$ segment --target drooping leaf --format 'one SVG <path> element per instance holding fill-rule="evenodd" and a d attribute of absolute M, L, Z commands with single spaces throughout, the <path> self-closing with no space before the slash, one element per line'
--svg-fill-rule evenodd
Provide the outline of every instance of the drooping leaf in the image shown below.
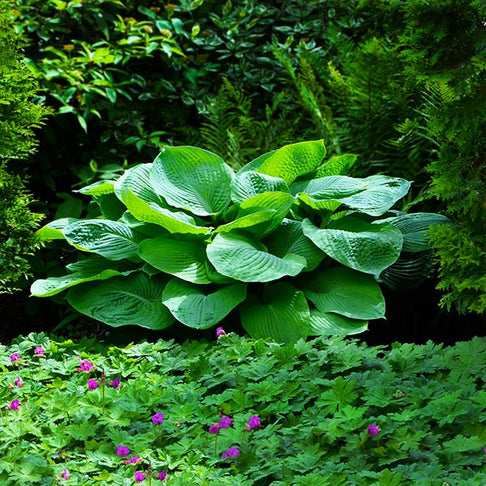
<path fill-rule="evenodd" d="M 171 233 L 192 234 L 207 234 L 212 229 L 195 225 L 194 218 L 181 211 L 174 212 L 160 206 L 153 202 L 147 203 L 139 198 L 128 189 L 124 189 L 124 201 L 131 214 L 140 221 L 157 224 L 164 228 Z"/>
<path fill-rule="evenodd" d="M 311 172 L 319 166 L 324 158 L 326 153 L 326 149 L 323 140 L 301 142 L 287 145 L 277 150 L 265 159 L 258 168 L 253 169 L 260 173 L 281 178 L 289 185 L 298 177 Z"/>
<path fill-rule="evenodd" d="M 289 253 L 305 257 L 307 264 L 304 271 L 310 271 L 315 269 L 327 255 L 321 250 L 308 238 L 304 234 L 301 222 L 289 219 L 284 219 L 279 227 L 268 236 L 265 242 L 270 252 L 275 255 L 281 257 Z"/>
<path fill-rule="evenodd" d="M 74 191 L 86 195 L 97 196 L 101 195 L 112 194 L 114 191 L 114 181 L 101 180 L 103 181 L 98 181 L 94 183 L 84 187 L 76 191 Z"/>
<path fill-rule="evenodd" d="M 236 175 L 231 184 L 231 198 L 234 203 L 239 204 L 255 195 L 267 192 L 272 192 L 276 191 L 290 193 L 290 191 L 284 180 L 278 177 L 275 177 L 253 171 L 247 171 Z"/>
<path fill-rule="evenodd" d="M 352 319 L 338 314 L 321 312 L 314 309 L 310 310 L 310 315 L 309 336 L 316 336 L 347 335 L 352 335 L 362 333 L 368 329 L 368 321 Z"/>
<path fill-rule="evenodd" d="M 90 220 L 80 220 L 70 224 L 62 231 L 67 241 L 78 249 L 85 251 L 96 253 L 110 260 L 120 260 L 137 256 L 138 245 L 139 237 L 126 225 L 122 223 L 109 220 L 94 219 Z"/>
<path fill-rule="evenodd" d="M 266 282 L 278 279 L 284 276 L 294 276 L 301 272 L 307 263 L 304 258 L 296 255 L 288 254 L 281 258 L 267 252 L 263 246 L 250 238 L 236 233 L 219 233 L 207 247 L 207 254 L 210 261 L 219 273 L 233 279 L 245 282 Z"/>
<path fill-rule="evenodd" d="M 262 301 L 251 295 L 240 308 L 242 325 L 252 338 L 270 338 L 283 343 L 295 342 L 302 338 L 304 339 L 308 336 L 310 314 L 307 302 L 303 293 L 287 283 L 280 282 L 266 287 L 263 292 Z"/>
<path fill-rule="evenodd" d="M 65 239 L 63 229 L 74 222 L 79 221 L 75 218 L 62 218 L 53 221 L 42 227 L 35 233 L 38 238 L 43 241 L 46 241 L 58 239 Z"/>
<path fill-rule="evenodd" d="M 322 166 L 317 169 L 315 176 L 316 178 L 320 178 L 329 176 L 340 175 L 346 175 L 349 171 L 356 161 L 358 155 L 352 154 L 343 154 L 329 158 Z"/>
<path fill-rule="evenodd" d="M 163 197 L 172 206 L 179 208 L 187 208 L 194 214 L 200 216 L 216 215 L 224 212 L 230 203 L 231 197 L 230 185 L 234 174 L 231 168 L 217 155 L 202 149 L 191 147 L 165 147 L 155 160 L 152 169 L 152 183 L 156 192 Z"/>
<path fill-rule="evenodd" d="M 207 275 L 207 267 L 209 264 L 206 254 L 206 246 L 203 242 L 192 240 L 177 240 L 170 236 L 159 236 L 159 237 L 142 241 L 139 246 L 139 254 L 142 259 L 154 267 L 166 273 L 173 275 L 190 282 L 201 284 L 206 284 L 211 282 Z"/>
<path fill-rule="evenodd" d="M 31 287 L 31 294 L 38 297 L 46 297 L 55 295 L 69 288 L 82 283 L 98 280 L 105 280 L 123 273 L 114 268 L 114 263 L 97 255 L 92 255 L 86 259 L 66 266 L 72 273 L 59 277 L 49 277 L 45 279 L 36 280 Z M 123 274 L 126 275 L 131 272 L 124 272 Z"/>
<path fill-rule="evenodd" d="M 68 302 L 78 311 L 108 325 L 115 327 L 126 325 L 136 325 L 155 330 L 166 328 L 173 323 L 173 317 L 161 302 L 164 282 L 156 278 L 150 278 L 141 271 L 126 277 L 115 277 L 102 282 L 82 284 L 69 290 L 67 296 Z"/>
<path fill-rule="evenodd" d="M 120 178 L 115 181 L 114 188 L 114 192 L 119 199 L 125 203 L 124 196 L 125 194 L 130 193 L 146 203 L 154 203 L 159 206 L 166 207 L 164 200 L 157 194 L 152 186 L 152 176 L 151 174 L 152 164 L 140 164 L 126 171 Z"/>
<path fill-rule="evenodd" d="M 203 287 L 186 282 L 174 277 L 169 281 L 164 290 L 162 300 L 163 303 L 177 320 L 190 327 L 198 329 L 204 329 L 212 326 L 218 323 L 246 298 L 246 284 L 227 285 L 216 291 L 211 292 L 207 287 Z"/>
<path fill-rule="evenodd" d="M 393 264 L 398 259 L 402 247 L 403 237 L 399 229 L 389 223 L 371 224 L 352 216 L 346 216 L 331 223 L 328 228 L 320 229 L 315 226 L 308 220 L 303 221 L 303 232 L 317 246 L 330 257 L 348 267 L 377 276 L 386 268 Z"/>
<path fill-rule="evenodd" d="M 303 290 L 305 295 L 321 313 L 334 313 L 353 319 L 367 320 L 385 318 L 385 302 L 380 287 L 372 276 L 343 267 L 334 267 L 318 273 L 313 279 L 306 283 Z"/>

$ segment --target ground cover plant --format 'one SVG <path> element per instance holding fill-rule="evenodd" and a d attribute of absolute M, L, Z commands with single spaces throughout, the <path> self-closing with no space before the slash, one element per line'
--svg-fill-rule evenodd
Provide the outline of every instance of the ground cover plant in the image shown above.
<path fill-rule="evenodd" d="M 338 337 L 283 345 L 241 337 L 219 330 L 217 342 L 143 342 L 122 348 L 101 345 L 94 340 L 71 341 L 36 333 L 16 339 L 12 346 L 0 346 L 1 386 L 0 480 L 4 486 L 37 484 L 100 485 L 164 484 L 181 485 L 315 485 L 319 486 L 400 485 L 429 486 L 485 484 L 486 478 L 486 401 L 483 372 L 486 365 L 486 339 L 478 338 L 446 348 L 429 342 L 425 345 L 394 344 L 391 348 L 371 347 Z"/>
<path fill-rule="evenodd" d="M 60 239 L 91 256 L 68 264 L 68 275 L 38 280 L 31 286 L 32 295 L 46 297 L 68 290 L 66 300 L 80 312 L 111 326 L 136 325 L 153 329 L 164 329 L 176 321 L 194 329 L 205 329 L 216 325 L 238 307 L 243 328 L 253 337 L 270 337 L 282 342 L 296 341 L 309 335 L 358 333 L 366 329 L 368 320 L 384 318 L 386 305 L 377 280 L 395 288 L 412 285 L 426 276 L 432 259 L 426 232 L 430 225 L 448 222 L 446 217 L 430 213 L 409 214 L 391 209 L 409 190 L 411 184 L 403 179 L 378 175 L 360 179 L 344 176 L 357 158 L 348 154 L 324 160 L 326 150 L 322 140 L 288 145 L 259 157 L 236 173 L 216 154 L 194 147 L 165 147 L 152 164 L 138 165 L 128 170 L 117 180 L 99 182 L 84 188 L 79 192 L 92 196 L 99 206 L 101 216 L 83 219 L 65 218 L 50 223 L 37 233 L 45 240 Z"/>

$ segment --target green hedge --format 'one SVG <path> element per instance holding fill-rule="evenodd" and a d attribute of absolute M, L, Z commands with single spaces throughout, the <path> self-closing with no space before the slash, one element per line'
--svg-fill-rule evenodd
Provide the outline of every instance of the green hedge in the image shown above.
<path fill-rule="evenodd" d="M 17 339 L 11 346 L 0 346 L 3 384 L 0 395 L 4 404 L 1 416 L 0 480 L 3 485 L 53 485 L 55 479 L 73 485 L 133 485 L 136 472 L 153 477 L 165 470 L 171 485 L 347 486 L 378 485 L 440 486 L 445 485 L 481 485 L 486 483 L 486 398 L 483 378 L 486 361 L 486 340 L 478 338 L 446 348 L 429 342 L 425 345 L 395 344 L 391 349 L 372 347 L 339 338 L 298 343 L 284 346 L 221 333 L 217 343 L 187 342 L 181 345 L 168 342 L 130 344 L 123 348 L 102 345 L 86 338 L 77 343 L 40 334 Z"/>

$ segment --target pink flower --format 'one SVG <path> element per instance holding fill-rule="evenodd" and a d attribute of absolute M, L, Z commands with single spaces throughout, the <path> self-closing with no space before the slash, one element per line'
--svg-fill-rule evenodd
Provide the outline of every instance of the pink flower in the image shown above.
<path fill-rule="evenodd" d="M 375 424 L 371 424 L 373 425 L 369 425 L 367 429 L 370 436 L 376 436 L 380 431 L 379 427 Z"/>
<path fill-rule="evenodd" d="M 233 421 L 234 420 L 227 416 L 222 416 L 217 427 L 222 428 L 224 429 L 229 428 Z"/>
<path fill-rule="evenodd" d="M 218 424 L 212 424 L 209 428 L 209 433 L 214 434 L 218 434 L 220 428 Z"/>
<path fill-rule="evenodd" d="M 94 389 L 98 388 L 99 385 L 97 381 L 93 379 L 89 379 L 88 382 L 88 387 L 90 390 L 94 390 Z"/>
<path fill-rule="evenodd" d="M 225 459 L 228 459 L 235 458 L 239 457 L 240 453 L 239 454 L 239 449 L 234 447 L 229 447 L 228 450 L 222 453 L 222 457 Z"/>
<path fill-rule="evenodd" d="M 135 482 L 140 482 L 144 481 L 145 477 L 146 477 L 144 473 L 137 471 L 135 473 Z"/>
<path fill-rule="evenodd" d="M 164 417 L 162 413 L 158 412 L 159 413 L 154 414 L 151 419 L 152 419 L 152 422 L 157 425 L 158 424 L 162 424 L 164 421 Z"/>
<path fill-rule="evenodd" d="M 167 474 L 166 470 L 162 470 L 161 472 L 156 475 L 157 479 L 162 480 L 160 481 L 165 481 L 167 477 Z"/>
<path fill-rule="evenodd" d="M 43 347 L 39 346 L 34 349 L 34 354 L 38 356 L 43 356 L 45 355 L 45 351 Z"/>
<path fill-rule="evenodd" d="M 86 360 L 81 360 L 80 362 L 80 366 L 77 370 L 82 371 L 89 372 L 94 366 L 93 364 Z"/>
<path fill-rule="evenodd" d="M 112 387 L 116 389 L 119 388 L 120 384 L 120 378 L 117 377 L 111 381 L 110 384 Z"/>
<path fill-rule="evenodd" d="M 248 421 L 250 430 L 251 429 L 257 429 L 261 427 L 260 419 L 257 415 L 250 417 Z"/>
<path fill-rule="evenodd" d="M 116 454 L 121 457 L 123 457 L 127 456 L 130 452 L 128 448 L 129 447 L 123 446 L 118 446 L 117 449 Z"/>
<path fill-rule="evenodd" d="M 19 408 L 19 400 L 17 399 L 15 399 L 9 404 L 8 409 L 13 410 L 18 410 Z"/>
<path fill-rule="evenodd" d="M 20 387 L 24 386 L 24 385 L 21 378 L 19 376 L 14 382 L 16 386 L 20 388 Z"/>
<path fill-rule="evenodd" d="M 138 456 L 134 455 L 136 456 L 132 456 L 134 457 L 123 462 L 127 464 L 137 464 L 139 462 L 143 462 L 143 459 Z"/>
<path fill-rule="evenodd" d="M 14 354 L 10 355 L 10 360 L 12 364 L 18 361 L 20 361 L 20 355 L 17 353 L 12 353 Z"/>
<path fill-rule="evenodd" d="M 71 478 L 70 477 L 67 470 L 64 470 L 61 474 L 62 477 L 67 480 L 67 479 Z"/>
<path fill-rule="evenodd" d="M 216 336 L 218 340 L 222 338 L 226 334 L 223 328 L 222 327 L 218 327 L 216 330 Z"/>

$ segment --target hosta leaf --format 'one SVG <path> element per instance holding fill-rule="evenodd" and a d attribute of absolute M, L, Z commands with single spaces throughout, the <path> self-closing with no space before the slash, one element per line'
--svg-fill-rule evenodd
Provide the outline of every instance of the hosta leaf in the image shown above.
<path fill-rule="evenodd" d="M 274 154 L 278 150 L 273 150 L 259 156 L 255 159 L 246 164 L 242 167 L 241 167 L 237 173 L 237 175 L 243 174 L 245 172 L 250 171 L 254 171 L 252 172 L 258 171 L 258 169 L 263 163 L 266 160 Z"/>
<path fill-rule="evenodd" d="M 53 221 L 44 226 L 35 232 L 36 235 L 40 240 L 45 241 L 59 239 L 65 239 L 63 231 L 67 226 L 79 220 L 75 218 L 62 218 Z"/>
<path fill-rule="evenodd" d="M 120 271 L 113 267 L 114 263 L 97 255 L 94 255 L 86 259 L 66 266 L 73 273 L 59 277 L 50 277 L 46 279 L 36 280 L 31 287 L 31 294 L 38 297 L 45 297 L 54 295 L 66 289 L 82 283 L 97 280 L 104 280 L 122 274 Z"/>
<path fill-rule="evenodd" d="M 378 175 L 362 179 L 358 179 L 345 176 L 331 176 L 312 180 L 306 183 L 296 184 L 292 191 L 299 191 L 298 195 L 306 204 L 317 209 L 337 209 L 328 205 L 338 202 L 368 215 L 379 216 L 386 212 L 401 198 L 406 195 L 410 187 L 410 182 L 402 179 Z"/>
<path fill-rule="evenodd" d="M 343 175 L 347 174 L 350 169 L 356 161 L 358 155 L 352 154 L 344 154 L 330 157 L 322 166 L 317 169 L 315 176 L 316 178 L 320 178 L 330 176 L 339 175 Z"/>
<path fill-rule="evenodd" d="M 190 327 L 198 329 L 202 329 L 210 327 L 218 323 L 236 307 L 240 303 L 246 298 L 246 284 L 239 284 L 224 286 L 219 290 L 212 292 L 208 291 L 208 287 L 202 287 L 174 278 L 169 281 L 164 290 L 162 300 L 163 303 L 177 320 Z"/>
<path fill-rule="evenodd" d="M 336 335 L 351 335 L 361 333 L 368 329 L 368 321 L 351 319 L 338 314 L 320 312 L 314 309 L 310 311 L 310 318 L 309 335 L 314 336 L 323 335 L 321 336 Z"/>
<path fill-rule="evenodd" d="M 222 225 L 218 226 L 215 230 L 216 233 L 221 232 L 227 232 L 239 229 L 246 229 L 252 232 L 251 228 L 260 224 L 268 221 L 275 217 L 277 213 L 277 209 L 267 209 L 242 216 L 229 223 Z"/>
<path fill-rule="evenodd" d="M 99 181 L 84 187 L 74 192 L 78 192 L 85 195 L 98 196 L 102 195 L 111 194 L 114 192 L 114 181 Z"/>
<path fill-rule="evenodd" d="M 450 224 L 451 221 L 445 216 L 439 214 L 429 213 L 414 213 L 412 214 L 402 214 L 398 216 L 384 219 L 379 222 L 389 222 L 400 230 L 403 235 L 403 252 L 417 252 L 432 249 L 428 237 L 428 231 L 430 226 L 440 224 Z"/>
<path fill-rule="evenodd" d="M 366 320 L 383 318 L 385 314 L 385 302 L 380 287 L 372 276 L 341 267 L 335 267 L 320 272 L 306 284 L 303 290 L 305 295 L 321 313 L 336 313 L 354 319 Z"/>
<path fill-rule="evenodd" d="M 166 205 L 162 198 L 156 193 L 152 186 L 151 179 L 151 172 L 152 164 L 140 164 L 126 171 L 114 184 L 114 192 L 119 199 L 125 203 L 124 196 L 127 192 L 134 194 L 139 199 L 147 203 L 156 203 L 157 205 L 165 207 Z"/>
<path fill-rule="evenodd" d="M 308 238 L 304 235 L 301 222 L 288 219 L 284 219 L 279 227 L 268 236 L 265 242 L 270 252 L 275 255 L 281 257 L 289 253 L 301 256 L 305 258 L 307 263 L 305 271 L 310 271 L 315 269 L 327 255 L 321 250 Z"/>
<path fill-rule="evenodd" d="M 155 189 L 169 204 L 175 207 L 188 209 L 194 214 L 200 216 L 216 215 L 225 211 L 231 200 L 230 185 L 234 174 L 231 168 L 217 155 L 202 149 L 191 147 L 165 147 L 155 160 L 152 169 L 152 182 Z"/>
<path fill-rule="evenodd" d="M 66 240 L 72 245 L 81 250 L 96 253 L 110 260 L 120 260 L 133 257 L 137 255 L 138 245 L 139 238 L 128 226 L 122 223 L 108 220 L 92 219 L 94 220 L 79 220 L 67 226 L 63 231 Z"/>
<path fill-rule="evenodd" d="M 171 233 L 194 234 L 205 234 L 209 232 L 211 228 L 196 226 L 193 218 L 183 212 L 174 212 L 160 206 L 153 202 L 147 203 L 140 199 L 134 194 L 127 189 L 124 189 L 124 201 L 131 214 L 139 220 L 144 222 L 153 223 L 161 226 Z"/>
<path fill-rule="evenodd" d="M 234 203 L 239 204 L 255 195 L 267 192 L 272 192 L 276 191 L 289 193 L 290 191 L 284 180 L 278 177 L 274 177 L 253 171 L 247 171 L 239 174 L 234 178 L 231 184 L 231 196 Z"/>
<path fill-rule="evenodd" d="M 96 202 L 100 208 L 102 214 L 105 219 L 114 220 L 118 220 L 123 215 L 126 210 L 125 205 L 118 199 L 114 193 L 109 194 L 105 194 L 94 196 L 93 197 Z"/>
<path fill-rule="evenodd" d="M 84 284 L 68 290 L 67 301 L 77 310 L 82 313 L 113 327 L 128 325 L 137 325 L 155 330 L 165 328 L 173 323 L 173 318 L 161 301 L 164 284 L 160 279 L 150 278 L 143 273 L 139 272 L 126 277 L 115 277 L 104 282 Z"/>
<path fill-rule="evenodd" d="M 301 142 L 284 146 L 273 153 L 263 161 L 256 171 L 260 173 L 282 178 L 287 184 L 291 183 L 298 177 L 311 172 L 321 164 L 325 156 L 326 152 L 323 140 Z"/>
<path fill-rule="evenodd" d="M 305 235 L 330 257 L 348 267 L 377 276 L 386 268 L 393 264 L 399 257 L 402 246 L 403 238 L 400 230 L 388 223 L 378 224 L 371 224 L 351 216 L 347 216 L 331 223 L 327 229 L 319 229 L 308 220 L 303 221 L 303 230 Z"/>
<path fill-rule="evenodd" d="M 232 233 L 219 233 L 207 247 L 207 254 L 210 261 L 219 273 L 233 279 L 245 282 L 266 282 L 278 279 L 284 276 L 294 276 L 301 272 L 306 264 L 305 259 L 296 255 L 288 254 L 281 258 L 267 252 L 264 247 L 251 239 L 241 235 Z"/>
<path fill-rule="evenodd" d="M 263 301 L 259 301 L 256 297 L 252 296 L 240 307 L 242 327 L 249 333 L 252 338 L 270 338 L 283 343 L 295 342 L 302 338 L 306 338 L 308 334 L 310 314 L 304 294 L 288 283 L 280 282 L 266 287 L 263 292 Z"/>
<path fill-rule="evenodd" d="M 207 275 L 206 269 L 209 264 L 206 254 L 206 246 L 204 242 L 189 240 L 177 240 L 170 236 L 160 236 L 153 239 L 147 239 L 141 242 L 139 246 L 139 254 L 142 259 L 154 267 L 164 272 L 178 277 L 184 280 L 195 283 L 204 284 L 211 283 Z"/>

